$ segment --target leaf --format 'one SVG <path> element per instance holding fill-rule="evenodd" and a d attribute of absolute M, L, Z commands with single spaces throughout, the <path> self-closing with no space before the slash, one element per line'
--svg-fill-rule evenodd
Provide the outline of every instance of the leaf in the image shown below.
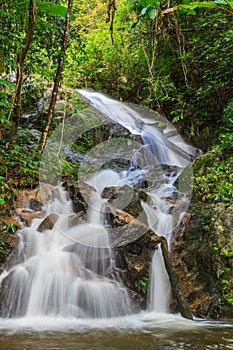
<path fill-rule="evenodd" d="M 147 12 L 147 7 L 144 7 L 141 12 L 141 15 L 145 15 Z"/>
<path fill-rule="evenodd" d="M 218 7 L 216 6 L 218 5 L 213 2 L 203 1 L 199 1 L 201 2 L 190 2 L 192 3 L 185 5 L 187 4 L 182 4 L 177 6 L 177 9 L 180 10 L 186 10 L 190 13 L 192 14 L 196 14 L 194 10 L 197 8 L 204 8 L 213 7 L 211 8 Z"/>
<path fill-rule="evenodd" d="M 11 82 L 9 82 L 5 80 L 0 79 L 0 85 L 7 86 L 5 87 L 10 87 L 14 88 L 16 84 Z"/>
<path fill-rule="evenodd" d="M 0 101 L 0 108 L 7 109 L 9 108 L 9 106 L 6 102 L 2 101 Z"/>
<path fill-rule="evenodd" d="M 37 6 L 40 12 L 43 12 L 49 15 L 54 15 L 62 17 L 65 19 L 66 19 L 67 9 L 66 7 L 52 2 L 47 2 L 39 0 L 38 2 L 37 0 Z M 73 15 L 71 15 L 71 21 L 73 21 L 75 20 L 75 16 Z"/>
<path fill-rule="evenodd" d="M 192 2 L 188 5 L 184 5 L 185 8 L 193 9 L 197 8 L 208 7 L 217 7 L 215 6 L 217 5 L 212 2 L 205 1 L 201 1 L 199 2 Z"/>
<path fill-rule="evenodd" d="M 141 0 L 140 2 L 140 6 L 144 8 L 147 8 L 151 1 L 149 0 Z"/>
<path fill-rule="evenodd" d="M 223 0 L 217 0 L 213 2 L 216 4 L 219 5 L 227 5 L 227 2 Z"/>
<path fill-rule="evenodd" d="M 148 15 L 151 20 L 155 19 L 155 18 L 157 14 L 157 10 L 155 8 L 151 8 L 148 12 Z"/>
<path fill-rule="evenodd" d="M 231 0 L 226 0 L 226 1 L 231 8 L 233 8 L 233 1 Z"/>
<path fill-rule="evenodd" d="M 220 276 L 224 274 L 225 270 L 221 269 L 218 269 L 217 272 L 217 278 L 221 277 Z"/>

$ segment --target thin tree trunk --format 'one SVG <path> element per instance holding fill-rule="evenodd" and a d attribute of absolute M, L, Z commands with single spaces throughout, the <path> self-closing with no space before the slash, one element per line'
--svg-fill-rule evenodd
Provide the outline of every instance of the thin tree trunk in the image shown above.
<path fill-rule="evenodd" d="M 27 34 L 21 50 L 17 55 L 17 77 L 16 90 L 13 103 L 15 108 L 12 119 L 11 131 L 10 136 L 10 143 L 15 143 L 17 138 L 18 126 L 21 116 L 21 94 L 23 78 L 23 72 L 24 62 L 29 48 L 32 41 L 33 36 L 35 28 L 35 22 L 36 4 L 36 0 L 30 0 L 29 18 Z M 9 114 L 8 119 L 11 118 Z"/>
<path fill-rule="evenodd" d="M 58 67 L 56 73 L 52 94 L 47 116 L 47 121 L 44 129 L 41 136 L 38 148 L 38 151 L 42 151 L 44 148 L 50 127 L 52 120 L 54 112 L 55 105 L 56 103 L 59 85 L 64 62 L 65 55 L 67 47 L 68 39 L 68 35 L 70 27 L 70 22 L 72 10 L 73 2 L 73 0 L 69 0 L 68 2 L 68 6 L 66 18 L 65 31 L 64 31 L 62 47 L 61 52 L 61 56 L 59 60 Z"/>

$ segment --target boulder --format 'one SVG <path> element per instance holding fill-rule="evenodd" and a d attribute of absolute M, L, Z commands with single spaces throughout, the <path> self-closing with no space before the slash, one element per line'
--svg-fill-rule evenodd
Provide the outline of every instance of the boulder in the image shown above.
<path fill-rule="evenodd" d="M 41 223 L 37 229 L 38 232 L 42 232 L 48 230 L 52 230 L 55 224 L 59 217 L 57 214 L 53 213 L 51 214 L 49 214 Z"/>
<path fill-rule="evenodd" d="M 184 215 L 179 229 L 176 233 L 173 240 L 171 253 L 174 263 L 176 271 L 182 281 L 184 292 L 193 314 L 199 317 L 221 320 L 226 319 L 233 319 L 233 305 L 228 302 L 228 297 L 232 297 L 233 279 L 232 265 L 233 243 L 233 205 L 226 207 L 226 205 L 218 204 L 214 206 L 201 203 L 196 203 L 192 208 L 192 212 Z M 175 311 L 174 303 L 173 307 Z"/>
<path fill-rule="evenodd" d="M 101 195 L 103 199 L 107 199 L 108 203 L 113 205 L 119 209 L 121 209 L 135 217 L 139 217 L 137 216 L 142 215 L 144 217 L 140 219 L 144 221 L 142 222 L 147 222 L 145 214 L 141 204 L 141 200 L 147 202 L 148 198 L 147 193 L 142 190 L 126 185 L 120 187 L 105 187 Z"/>
<path fill-rule="evenodd" d="M 145 308 L 147 299 L 147 284 L 149 280 L 149 275 L 152 256 L 161 238 L 158 236 L 144 224 L 131 215 L 125 212 L 110 206 L 109 209 L 112 216 L 111 228 L 109 228 L 110 241 L 114 251 L 116 268 L 124 284 L 130 291 L 130 293 L 136 305 Z"/>

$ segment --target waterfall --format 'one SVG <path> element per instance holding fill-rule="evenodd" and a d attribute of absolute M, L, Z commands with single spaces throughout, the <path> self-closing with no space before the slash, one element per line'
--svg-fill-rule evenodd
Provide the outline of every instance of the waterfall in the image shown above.
<path fill-rule="evenodd" d="M 141 203 L 147 218 L 147 224 L 155 233 L 166 238 L 168 243 L 168 247 L 170 247 L 174 226 L 179 225 L 179 219 L 182 213 L 188 206 L 191 194 L 189 183 L 184 186 L 180 184 L 180 190 L 174 185 L 179 179 L 182 184 L 182 174 L 184 169 L 190 165 L 192 159 L 197 156 L 197 150 L 193 148 L 185 143 L 172 125 L 164 118 L 156 112 L 132 104 L 120 103 L 104 94 L 99 94 L 93 90 L 79 90 L 80 94 L 87 98 L 92 106 L 106 116 L 124 127 L 132 134 L 141 136 L 142 143 L 149 152 L 149 156 L 141 151 L 140 149 L 133 161 L 142 168 L 150 168 L 149 174 L 155 168 L 159 174 L 159 184 L 155 180 L 157 176 L 156 172 L 152 172 L 152 183 L 154 180 L 155 185 L 148 189 L 147 193 L 150 197 L 150 203 Z M 165 267 L 160 246 L 153 255 L 151 267 L 148 296 L 148 309 L 158 312 L 168 312 L 169 306 L 169 301 L 171 289 L 169 279 Z M 151 174 L 147 177 L 151 179 Z M 158 168 L 158 164 L 162 166 Z"/>
<path fill-rule="evenodd" d="M 127 289 L 123 284 L 116 272 L 113 250 L 110 243 L 108 228 L 106 224 L 106 201 L 101 195 L 106 187 L 121 187 L 126 185 L 132 188 L 143 180 L 148 184 L 145 190 L 149 201 L 140 201 L 145 215 L 138 218 L 140 220 L 146 217 L 146 224 L 159 235 L 164 236 L 170 244 L 174 228 L 179 222 L 179 217 L 188 205 L 190 197 L 190 183 L 186 181 L 185 169 L 191 162 L 191 158 L 195 156 L 195 150 L 185 144 L 172 125 L 157 113 L 134 105 L 121 103 L 105 95 L 87 90 L 80 90 L 80 94 L 87 98 L 93 107 L 106 117 L 128 130 L 132 135 L 140 137 L 141 141 L 127 143 L 122 145 L 127 149 L 127 155 L 129 162 L 127 169 L 98 169 L 95 174 L 85 173 L 84 182 L 89 186 L 88 207 L 85 220 L 76 225 L 70 225 L 70 219 L 74 214 L 71 200 L 62 186 L 56 186 L 51 191 L 50 198 L 45 204 L 43 210 L 48 216 L 55 215 L 53 227 L 42 231 L 38 229 L 46 217 L 34 219 L 30 227 L 24 228 L 19 234 L 20 240 L 15 255 L 15 262 L 8 265 L 0 277 L 1 287 L 0 296 L 2 300 L 1 317 L 19 317 L 56 316 L 82 318 L 106 318 L 132 314 L 135 310 Z M 160 247 L 155 252 L 152 260 L 148 296 L 148 309 L 159 312 L 168 312 L 170 285 L 163 261 Z M 129 199 L 126 194 L 124 200 L 119 203 L 123 206 Z"/>
<path fill-rule="evenodd" d="M 43 219 L 34 219 L 31 226 L 23 230 L 20 234 L 20 242 L 17 253 L 21 259 L 20 263 L 9 267 L 9 270 L 4 272 L 3 286 L 7 284 L 9 293 L 3 296 L 4 305 L 3 316 L 8 317 L 24 317 L 51 315 L 82 318 L 101 318 L 118 316 L 132 313 L 132 306 L 126 289 L 114 275 L 114 264 L 111 249 L 109 245 L 107 232 L 103 225 L 104 202 L 95 191 L 92 196 L 93 206 L 90 206 L 87 215 L 87 222 L 73 227 L 69 227 L 68 218 L 72 217 L 73 213 L 71 200 L 67 196 L 67 192 L 60 186 L 53 189 L 53 194 L 51 199 L 44 209 L 48 215 L 56 213 L 59 217 L 52 230 L 46 230 L 38 233 L 38 228 Z"/>

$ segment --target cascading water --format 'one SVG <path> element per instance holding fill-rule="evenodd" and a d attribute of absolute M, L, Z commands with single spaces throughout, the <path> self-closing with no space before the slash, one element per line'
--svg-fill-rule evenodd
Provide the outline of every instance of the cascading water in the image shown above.
<path fill-rule="evenodd" d="M 52 190 L 50 200 L 45 204 L 44 211 L 49 215 L 56 215 L 56 220 L 52 229 L 39 232 L 38 228 L 44 219 L 34 219 L 30 227 L 24 228 L 20 234 L 20 241 L 17 251 L 16 262 L 8 266 L 1 276 L 2 283 L 1 296 L 5 307 L 1 306 L 1 317 L 10 317 L 56 316 L 82 318 L 104 318 L 130 314 L 135 311 L 127 290 L 123 285 L 115 271 L 114 255 L 110 245 L 105 213 L 106 200 L 100 197 L 105 187 L 113 186 L 118 187 L 126 185 L 133 186 L 142 178 L 149 183 L 146 192 L 151 200 L 141 203 L 147 218 L 147 224 L 158 234 L 167 238 L 169 244 L 175 224 L 176 226 L 183 208 L 188 200 L 183 184 L 181 194 L 175 185 L 183 171 L 190 163 L 190 153 L 194 158 L 195 152 L 192 148 L 188 148 L 171 125 L 165 120 L 160 118 L 154 119 L 149 110 L 142 110 L 133 106 L 120 103 L 102 94 L 81 89 L 81 94 L 90 100 L 91 104 L 104 115 L 128 130 L 131 134 L 141 136 L 142 144 L 137 144 L 137 149 L 132 148 L 128 169 L 124 170 L 101 169 L 95 176 L 87 176 L 86 181 L 90 188 L 86 221 L 72 227 L 69 219 L 74 215 L 71 200 L 61 186 L 57 186 Z M 155 252 L 152 262 L 148 302 L 150 310 L 161 312 L 168 312 L 170 288 L 160 249 Z"/>
<path fill-rule="evenodd" d="M 99 318 L 112 317 L 132 313 L 132 308 L 127 291 L 117 279 L 113 276 L 114 268 L 107 232 L 104 228 L 102 218 L 104 202 L 98 194 L 94 192 L 92 198 L 93 204 L 89 207 L 87 222 L 74 227 L 70 227 L 68 218 L 72 217 L 73 213 L 71 200 L 67 197 L 67 193 L 60 186 L 53 189 L 52 200 L 46 205 L 45 209 L 48 215 L 55 214 L 59 216 L 52 230 L 46 230 L 41 233 L 37 230 L 43 219 L 34 219 L 32 225 L 21 232 L 20 243 L 18 250 L 18 257 L 21 261 L 4 272 L 3 286 L 7 283 L 8 295 L 2 295 L 5 307 L 2 311 L 2 316 L 11 317 L 55 315 L 64 317 L 93 318 Z"/>
<path fill-rule="evenodd" d="M 90 101 L 91 105 L 109 118 L 120 124 L 128 130 L 134 135 L 140 135 L 144 146 L 149 150 L 149 158 L 147 153 L 143 153 L 141 149 L 133 160 L 136 165 L 140 165 L 147 173 L 148 178 L 156 183 L 148 188 L 147 194 L 150 196 L 150 204 L 142 202 L 142 206 L 147 216 L 147 224 L 155 233 L 166 238 L 169 246 L 173 235 L 174 225 L 178 225 L 179 217 L 186 206 L 189 202 L 190 188 L 186 187 L 184 193 L 179 193 L 174 184 L 187 166 L 191 163 L 191 159 L 196 157 L 196 150 L 190 146 L 186 145 L 174 127 L 166 120 L 155 112 L 150 115 L 151 111 L 132 104 L 121 104 L 105 95 L 88 90 L 80 90 L 79 92 Z M 148 297 L 148 308 L 157 312 L 168 312 L 169 306 L 169 301 L 171 289 L 169 279 L 162 256 L 161 248 L 159 246 L 153 256 L 151 268 Z M 157 174 L 152 171 L 152 180 L 151 177 L 151 170 L 156 169 L 161 173 L 161 167 L 158 168 L 158 164 L 166 166 L 160 175 L 159 186 L 156 180 Z M 176 204 L 177 195 L 180 198 Z"/>

